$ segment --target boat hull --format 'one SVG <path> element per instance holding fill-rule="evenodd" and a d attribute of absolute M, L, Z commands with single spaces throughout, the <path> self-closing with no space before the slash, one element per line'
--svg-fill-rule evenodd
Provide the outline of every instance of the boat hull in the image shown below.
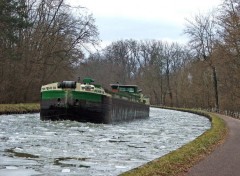
<path fill-rule="evenodd" d="M 59 104 L 56 99 L 57 98 L 42 100 L 41 103 L 40 116 L 41 120 L 70 120 L 82 122 L 101 123 L 109 124 L 112 123 L 116 123 L 126 121 L 131 121 L 137 119 L 143 119 L 149 117 L 149 106 L 142 103 L 134 102 L 118 98 L 109 97 L 105 95 L 101 95 L 98 99 L 98 101 L 85 100 L 71 101 L 67 101 L 63 104 Z"/>

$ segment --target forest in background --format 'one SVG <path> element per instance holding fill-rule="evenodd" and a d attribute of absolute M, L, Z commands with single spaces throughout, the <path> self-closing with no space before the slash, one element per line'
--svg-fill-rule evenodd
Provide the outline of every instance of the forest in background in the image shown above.
<path fill-rule="evenodd" d="M 39 101 L 41 85 L 62 80 L 75 80 L 79 77 L 92 77 L 105 88 L 109 88 L 109 83 L 137 84 L 150 99 L 152 104 L 167 106 L 197 108 L 234 111 L 239 111 L 240 99 L 239 89 L 240 71 L 240 2 L 236 0 L 225 0 L 215 9 L 207 14 L 196 14 L 192 19 L 188 19 L 184 31 L 189 40 L 186 45 L 158 40 L 144 40 L 140 41 L 132 39 L 115 41 L 101 50 L 90 54 L 85 54 L 93 47 L 99 44 L 99 33 L 93 17 L 84 7 L 71 7 L 62 0 L 0 0 L 0 99 L 0 103 L 22 103 Z"/>

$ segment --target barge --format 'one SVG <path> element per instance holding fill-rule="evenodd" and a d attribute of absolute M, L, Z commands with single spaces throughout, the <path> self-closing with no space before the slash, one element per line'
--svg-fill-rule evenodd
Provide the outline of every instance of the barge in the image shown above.
<path fill-rule="evenodd" d="M 120 122 L 125 121 L 132 121 L 130 120 L 149 118 L 149 99 L 142 94 L 137 85 L 131 85 L 111 84 L 111 91 L 103 89 L 100 85 L 93 84 L 94 80 L 90 78 L 85 78 L 82 83 L 74 81 L 67 81 L 57 82 L 41 86 L 40 120 L 70 120 L 82 122 L 101 123 L 107 124 Z"/>

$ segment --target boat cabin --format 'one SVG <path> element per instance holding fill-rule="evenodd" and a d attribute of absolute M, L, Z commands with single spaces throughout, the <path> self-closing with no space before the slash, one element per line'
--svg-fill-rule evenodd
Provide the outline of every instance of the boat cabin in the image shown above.
<path fill-rule="evenodd" d="M 114 84 L 110 84 L 111 88 L 112 88 L 112 92 L 120 92 L 135 93 L 139 93 L 140 91 L 138 90 L 138 86 L 136 85 L 126 85 Z"/>

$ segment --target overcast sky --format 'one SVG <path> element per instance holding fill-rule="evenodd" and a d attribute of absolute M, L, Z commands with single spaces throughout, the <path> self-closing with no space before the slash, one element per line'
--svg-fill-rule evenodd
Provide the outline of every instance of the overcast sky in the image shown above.
<path fill-rule="evenodd" d="M 92 13 L 98 27 L 100 34 L 100 38 L 103 42 L 102 45 L 108 44 L 113 41 L 124 39 L 148 40 L 151 39 L 167 41 L 175 41 L 181 43 L 186 42 L 186 36 L 183 35 L 183 30 L 186 23 L 186 18 L 191 19 L 195 15 L 199 13 L 204 13 L 208 12 L 221 3 L 223 0 L 67 0 L 73 5 L 79 5 L 87 8 L 89 13 Z"/>

